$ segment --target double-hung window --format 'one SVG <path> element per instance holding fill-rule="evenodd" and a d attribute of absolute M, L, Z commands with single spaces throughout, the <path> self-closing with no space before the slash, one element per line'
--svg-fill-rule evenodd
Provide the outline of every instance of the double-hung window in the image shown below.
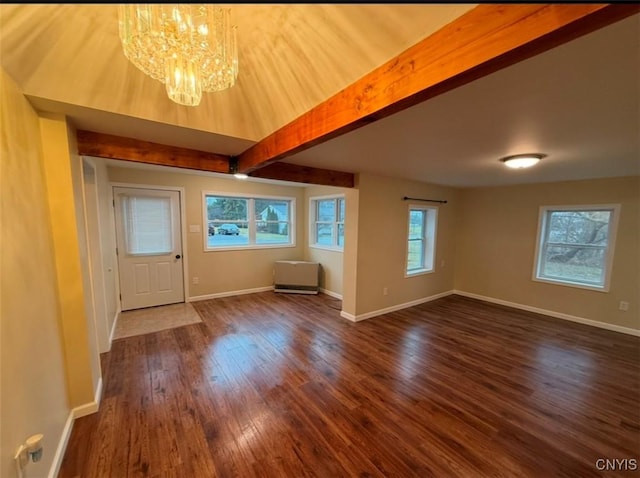
<path fill-rule="evenodd" d="M 310 198 L 310 238 L 309 245 L 313 247 L 338 250 L 343 250 L 344 246 L 344 229 L 345 207 L 345 200 L 343 196 L 324 197 Z"/>
<path fill-rule="evenodd" d="M 620 205 L 588 205 L 586 206 L 544 206 L 540 208 L 538 239 L 534 271 L 534 280 L 604 291 L 608 291 L 617 223 L 620 209 Z"/>
<path fill-rule="evenodd" d="M 263 196 L 239 196 L 228 194 L 204 193 L 204 224 L 205 250 L 215 250 L 244 248 L 285 247 L 295 245 L 295 198 L 290 198 Z"/>
<path fill-rule="evenodd" d="M 432 272 L 434 267 L 437 212 L 437 208 L 409 205 L 408 222 L 407 254 L 406 259 L 405 275 L 409 276 Z"/>

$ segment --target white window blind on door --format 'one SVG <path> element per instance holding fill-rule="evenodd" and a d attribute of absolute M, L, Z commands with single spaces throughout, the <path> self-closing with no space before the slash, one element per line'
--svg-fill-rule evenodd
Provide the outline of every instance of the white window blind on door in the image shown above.
<path fill-rule="evenodd" d="M 172 239 L 171 202 L 170 198 L 125 196 L 122 201 L 123 213 L 125 220 L 127 254 L 134 255 L 167 254 L 172 252 L 173 248 Z"/>

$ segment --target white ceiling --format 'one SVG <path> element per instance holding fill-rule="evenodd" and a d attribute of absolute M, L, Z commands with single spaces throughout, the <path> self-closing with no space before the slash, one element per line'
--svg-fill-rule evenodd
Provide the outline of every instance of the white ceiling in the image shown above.
<path fill-rule="evenodd" d="M 640 173 L 640 23 L 637 15 L 463 86 L 384 119 L 288 158 L 287 162 L 339 170 L 365 172 L 462 187 L 485 186 L 636 175 Z M 498 159 L 508 155 L 534 152 L 549 155 L 531 170 L 507 169 Z"/>
<path fill-rule="evenodd" d="M 121 54 L 114 5 L 0 5 L 0 61 L 38 110 L 66 113 L 79 128 L 225 154 L 237 154 L 475 5 L 336 5 L 233 5 L 233 13 L 240 28 L 241 66 L 239 83 L 229 91 L 206 95 L 200 108 L 176 106 L 165 97 L 162 85 L 136 70 Z M 357 173 L 363 172 L 461 187 L 482 186 L 635 175 L 640 175 L 640 15 L 635 15 L 583 37 L 288 158 L 285 162 Z M 530 170 L 508 170 L 497 160 L 504 155 L 539 151 L 549 155 Z"/>

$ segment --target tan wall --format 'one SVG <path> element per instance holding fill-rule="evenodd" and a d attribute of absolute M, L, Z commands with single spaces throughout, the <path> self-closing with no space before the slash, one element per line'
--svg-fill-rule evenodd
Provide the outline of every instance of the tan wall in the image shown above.
<path fill-rule="evenodd" d="M 356 316 L 409 302 L 452 290 L 454 281 L 455 221 L 457 190 L 418 182 L 361 174 L 359 178 L 359 203 L 357 241 L 356 304 Z M 433 273 L 405 278 L 405 259 L 408 228 L 408 202 L 401 199 L 405 196 L 432 199 L 448 200 L 447 204 L 439 205 L 437 230 L 435 268 Z M 388 295 L 383 295 L 383 287 L 388 288 Z M 345 255 L 351 252 L 345 249 Z M 431 204 L 419 202 L 420 205 Z"/>
<path fill-rule="evenodd" d="M 78 247 L 72 260 L 79 261 L 80 276 L 84 301 L 84 319 L 87 337 L 82 337 L 87 344 L 91 370 L 92 392 L 92 400 L 80 402 L 76 405 L 85 405 L 96 400 L 102 378 L 97 331 L 95 300 L 90 268 L 89 241 L 84 198 L 82 159 L 77 152 L 78 151 L 75 128 L 64 119 L 60 124 L 60 129 L 64 125 L 66 132 L 67 159 L 70 165 L 70 176 L 75 210 L 77 241 Z M 64 253 L 63 262 L 58 262 L 65 270 L 69 269 L 69 256 L 74 253 L 72 247 L 68 244 Z M 60 183 L 55 194 L 60 195 Z M 45 131 L 42 125 L 43 119 L 41 119 L 41 131 Z M 74 345 L 74 355 L 78 346 Z M 45 161 L 51 162 L 45 156 Z M 56 220 L 56 215 L 51 217 Z"/>
<path fill-rule="evenodd" d="M 0 182 L 1 193 L 0 232 L 1 279 L 0 284 L 0 394 L 0 476 L 14 477 L 15 469 L 12 457 L 18 445 L 33 434 L 43 433 L 45 452 L 42 461 L 27 467 L 28 476 L 47 476 L 69 411 L 57 297 L 56 274 L 46 186 L 43 173 L 43 162 L 38 117 L 12 80 L 1 70 L 1 133 Z"/>
<path fill-rule="evenodd" d="M 80 157 L 72 153 L 75 148 L 75 136 L 62 115 L 40 115 L 40 128 L 44 161 L 44 169 L 47 186 L 58 286 L 58 300 L 61 319 L 70 407 L 74 408 L 90 404 L 94 401 L 100 375 L 100 367 L 88 269 L 88 259 L 83 210 Z"/>
<path fill-rule="evenodd" d="M 455 288 L 462 291 L 624 327 L 640 329 L 639 293 L 640 289 L 640 241 L 639 232 L 640 200 L 640 177 L 622 178 L 488 188 L 469 189 L 462 192 L 458 231 Z M 609 204 L 618 202 L 622 205 L 616 243 L 611 283 L 609 293 L 532 281 L 539 212 L 539 207 L 545 205 Z M 619 301 L 629 301 L 629 311 L 619 311 Z"/>
<path fill-rule="evenodd" d="M 342 296 L 343 286 L 342 287 L 343 277 L 343 252 L 326 250 L 314 248 L 308 248 L 305 261 L 318 262 L 321 266 L 319 285 L 321 289 Z"/>
<path fill-rule="evenodd" d="M 204 240 L 202 232 L 196 233 L 187 232 L 187 243 L 184 250 L 188 260 L 189 290 L 187 297 L 196 297 L 264 287 L 273 285 L 273 262 L 279 260 L 304 260 L 304 188 L 273 185 L 263 183 L 197 175 L 179 172 L 109 167 L 109 177 L 112 182 L 178 187 L 185 187 L 186 203 L 186 230 L 189 231 L 189 225 L 203 225 L 203 192 L 238 193 L 277 196 L 287 196 L 296 198 L 296 247 L 291 247 L 228 251 L 214 251 L 204 252 Z M 192 284 L 192 279 L 196 275 L 199 279 L 199 284 Z"/>
<path fill-rule="evenodd" d="M 343 252 L 309 247 L 310 236 L 309 219 L 311 217 L 310 204 L 310 198 L 318 196 L 345 195 L 346 189 L 327 186 L 310 186 L 305 189 L 305 260 L 320 263 L 321 267 L 320 287 L 326 290 L 342 296 L 343 290 Z"/>
<path fill-rule="evenodd" d="M 342 311 L 354 316 L 356 316 L 358 276 L 358 244 L 359 238 L 358 229 L 360 204 L 359 175 L 356 175 L 356 183 L 355 187 L 345 191 L 345 242 L 343 256 L 343 274 Z"/>

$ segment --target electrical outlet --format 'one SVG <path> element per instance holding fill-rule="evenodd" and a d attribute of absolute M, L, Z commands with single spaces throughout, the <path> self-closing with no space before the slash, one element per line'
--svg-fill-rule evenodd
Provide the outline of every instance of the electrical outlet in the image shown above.
<path fill-rule="evenodd" d="M 193 277 L 192 280 L 192 284 L 199 284 L 199 277 Z"/>
<path fill-rule="evenodd" d="M 445 265 L 445 260 L 443 260 L 445 259 L 441 260 L 441 267 L 444 267 Z"/>
<path fill-rule="evenodd" d="M 628 311 L 629 303 L 625 301 L 621 301 L 619 304 L 619 310 L 624 311 Z"/>
<path fill-rule="evenodd" d="M 383 287 L 383 295 L 386 296 L 388 295 L 388 289 L 387 287 Z"/>
<path fill-rule="evenodd" d="M 16 468 L 16 474 L 17 478 L 25 478 L 24 468 L 28 465 L 31 460 L 33 463 L 40 461 L 43 455 L 43 447 L 42 442 L 45 435 L 39 434 L 29 437 L 23 444 L 19 445 L 14 456 L 14 460 Z"/>

